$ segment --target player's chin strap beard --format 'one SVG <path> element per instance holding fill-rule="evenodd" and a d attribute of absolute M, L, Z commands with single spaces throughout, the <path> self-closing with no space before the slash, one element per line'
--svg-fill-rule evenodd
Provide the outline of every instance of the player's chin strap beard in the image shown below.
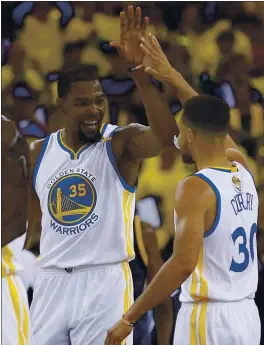
<path fill-rule="evenodd" d="M 81 130 L 80 125 L 79 128 L 79 139 L 81 143 L 86 144 L 93 144 L 97 142 L 101 141 L 102 137 L 101 133 L 99 132 L 92 138 L 87 138 L 86 136 Z"/>

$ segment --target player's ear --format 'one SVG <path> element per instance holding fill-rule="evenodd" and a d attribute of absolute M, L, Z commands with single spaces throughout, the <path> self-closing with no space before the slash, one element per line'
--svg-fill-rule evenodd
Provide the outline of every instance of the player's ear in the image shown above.
<path fill-rule="evenodd" d="M 188 128 L 188 142 L 191 143 L 194 141 L 195 135 L 195 134 L 192 129 Z"/>

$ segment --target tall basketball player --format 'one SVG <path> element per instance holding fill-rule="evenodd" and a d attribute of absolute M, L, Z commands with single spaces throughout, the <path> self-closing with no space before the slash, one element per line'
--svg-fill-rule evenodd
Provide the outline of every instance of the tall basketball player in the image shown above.
<path fill-rule="evenodd" d="M 27 209 L 27 169 L 28 147 L 26 142 L 18 133 L 13 123 L 3 116 L 1 116 L 2 135 L 1 137 L 2 187 L 2 289 L 2 338 L 3 344 L 13 345 L 22 344 L 28 345 L 32 343 L 29 316 L 29 310 L 26 290 L 19 274 L 22 268 L 16 248 L 17 247 L 16 240 L 26 231 Z"/>
<path fill-rule="evenodd" d="M 65 128 L 31 145 L 32 168 L 30 172 L 31 186 L 31 200 L 28 235 L 26 247 L 30 245 L 31 238 L 41 219 L 40 259 L 41 273 L 36 283 L 31 310 L 33 333 L 38 345 L 62 345 L 66 344 L 83 345 L 102 345 L 108 328 L 125 313 L 133 301 L 133 288 L 128 262 L 134 258 L 133 241 L 133 223 L 135 200 L 135 192 L 140 163 L 143 158 L 155 156 L 165 147 L 172 145 L 172 140 L 168 140 L 168 134 L 173 135 L 171 128 L 164 119 L 172 117 L 169 107 L 157 89 L 152 85 L 150 77 L 141 70 L 132 75 L 139 89 L 147 89 L 148 93 L 144 100 L 150 127 L 133 124 L 123 128 L 102 123 L 104 112 L 104 96 L 99 80 L 90 80 L 84 70 L 62 74 L 58 81 L 58 103 L 65 115 Z M 143 53 L 139 47 L 140 38 L 144 35 L 147 28 L 148 18 L 141 25 L 141 9 L 129 7 L 128 16 L 121 12 L 121 41 L 113 43 L 133 67 L 142 61 Z M 131 335 L 126 344 L 133 344 Z"/>
<path fill-rule="evenodd" d="M 252 174 L 248 171 L 245 159 L 236 148 L 228 134 L 230 117 L 228 105 L 214 96 L 197 96 L 195 92 L 186 82 L 169 64 L 156 39 L 153 36 L 149 42 L 143 41 L 143 49 L 146 53 L 144 70 L 159 79 L 167 82 L 172 86 L 184 106 L 179 140 L 175 140 L 185 162 L 195 162 L 198 172 L 182 181 L 176 189 L 175 204 L 175 225 L 176 229 L 173 255 L 163 266 L 145 291 L 116 325 L 108 333 L 105 345 L 119 345 L 131 331 L 136 321 L 148 310 L 159 304 L 181 285 L 182 289 L 181 298 L 182 306 L 177 319 L 173 345 L 260 345 L 260 319 L 254 300 L 258 277 L 256 238 L 258 211 L 258 197 Z"/>

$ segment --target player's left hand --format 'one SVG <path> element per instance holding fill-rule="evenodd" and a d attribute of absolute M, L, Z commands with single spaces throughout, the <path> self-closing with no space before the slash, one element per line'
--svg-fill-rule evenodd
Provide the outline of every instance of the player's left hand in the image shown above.
<path fill-rule="evenodd" d="M 112 328 L 108 330 L 107 335 L 105 342 L 105 345 L 121 345 L 122 341 L 129 336 L 133 329 L 132 327 L 125 325 L 121 320 L 115 324 Z"/>
<path fill-rule="evenodd" d="M 142 23 L 142 19 L 141 8 L 137 7 L 135 11 L 133 6 L 129 6 L 127 13 L 123 12 L 120 13 L 120 40 L 111 42 L 110 45 L 118 50 L 120 55 L 132 66 L 141 65 L 143 61 L 144 53 L 140 46 L 142 36 L 147 40 L 147 31 L 149 22 L 149 18 L 145 17 Z"/>

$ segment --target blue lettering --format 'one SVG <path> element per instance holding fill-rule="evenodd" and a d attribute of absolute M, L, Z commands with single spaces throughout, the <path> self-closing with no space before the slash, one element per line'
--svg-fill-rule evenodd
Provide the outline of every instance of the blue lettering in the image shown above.
<path fill-rule="evenodd" d="M 86 229 L 86 223 L 85 225 L 84 223 L 80 225 L 79 228 L 81 231 L 87 230 Z"/>
<path fill-rule="evenodd" d="M 70 228 L 70 235 L 75 234 L 76 234 L 76 228 L 74 227 L 72 228 Z"/>
<path fill-rule="evenodd" d="M 235 214 L 236 215 L 242 211 L 244 210 L 248 210 L 252 211 L 253 197 L 253 195 L 249 193 L 244 194 L 246 195 L 239 194 L 235 195 L 233 199 L 231 200 L 231 204 Z"/>
<path fill-rule="evenodd" d="M 57 230 L 56 231 L 56 232 L 60 232 L 62 235 L 62 229 L 60 225 Z"/>
<path fill-rule="evenodd" d="M 99 217 L 98 218 L 98 214 L 97 216 L 94 212 L 91 216 L 91 220 L 92 219 L 95 221 L 97 221 Z"/>
<path fill-rule="evenodd" d="M 236 215 L 238 214 L 237 208 L 236 205 L 235 199 L 232 199 L 231 202 L 231 204 Z"/>
<path fill-rule="evenodd" d="M 63 234 L 67 233 L 65 234 L 69 235 L 69 229 L 64 227 L 63 228 Z"/>
<path fill-rule="evenodd" d="M 50 225 L 55 231 L 58 226 L 58 223 L 57 225 L 51 218 L 51 222 Z"/>

